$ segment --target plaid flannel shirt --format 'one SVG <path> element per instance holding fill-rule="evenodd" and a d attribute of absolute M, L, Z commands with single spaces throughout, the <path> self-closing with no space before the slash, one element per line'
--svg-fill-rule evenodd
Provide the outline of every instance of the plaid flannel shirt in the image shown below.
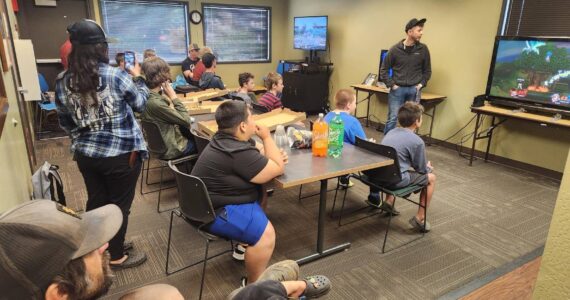
<path fill-rule="evenodd" d="M 71 152 L 94 158 L 113 157 L 133 151 L 139 151 L 143 160 L 148 157 L 146 146 L 141 130 L 135 119 L 133 111 L 140 112 L 144 111 L 149 92 L 142 78 L 133 80 L 127 73 L 118 68 L 112 67 L 107 64 L 99 63 L 99 70 L 100 85 L 97 92 L 98 106 L 85 107 L 81 105 L 82 95 L 69 90 L 66 83 L 71 78 L 67 72 L 61 72 L 56 81 L 56 94 L 55 101 L 60 125 L 72 138 Z"/>

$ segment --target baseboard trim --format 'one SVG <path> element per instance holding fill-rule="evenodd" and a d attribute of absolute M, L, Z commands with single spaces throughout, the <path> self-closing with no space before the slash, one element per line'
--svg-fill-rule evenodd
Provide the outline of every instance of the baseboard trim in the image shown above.
<path fill-rule="evenodd" d="M 563 173 L 552 170 L 538 166 L 522 162 L 504 157 L 489 153 L 488 161 L 496 163 L 518 169 L 538 174 L 556 180 L 561 181 Z M 435 145 L 441 146 L 448 149 L 457 150 L 457 145 L 453 143 L 445 141 L 440 140 L 433 138 L 431 143 Z M 478 161 L 484 160 L 485 152 L 476 150 L 474 152 L 474 157 L 476 157 Z M 464 153 L 470 153 L 471 147 L 461 146 L 461 151 Z M 378 128 L 378 123 L 370 120 L 370 127 Z M 471 140 L 468 142 L 471 143 Z"/>

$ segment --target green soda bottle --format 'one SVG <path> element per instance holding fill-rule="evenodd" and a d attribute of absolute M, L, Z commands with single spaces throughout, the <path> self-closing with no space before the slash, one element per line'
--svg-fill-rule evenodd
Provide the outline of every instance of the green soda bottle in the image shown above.
<path fill-rule="evenodd" d="M 337 158 L 341 157 L 343 147 L 344 133 L 344 124 L 339 112 L 336 112 L 334 117 L 329 123 L 328 146 L 328 156 L 333 158 Z"/>

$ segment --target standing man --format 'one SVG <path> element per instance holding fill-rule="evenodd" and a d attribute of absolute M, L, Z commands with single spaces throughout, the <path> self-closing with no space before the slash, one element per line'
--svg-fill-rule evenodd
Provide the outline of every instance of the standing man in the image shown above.
<path fill-rule="evenodd" d="M 386 58 L 383 62 L 380 71 L 380 79 L 391 89 L 388 97 L 389 107 L 388 118 L 384 131 L 384 136 L 391 130 L 396 127 L 398 109 L 407 101 L 414 101 L 419 104 L 421 97 L 421 89 L 425 87 L 431 76 L 431 65 L 428 47 L 420 42 L 423 33 L 423 29 L 426 19 L 424 18 L 419 20 L 415 18 L 409 21 L 405 27 L 407 37 L 395 45 L 391 47 Z M 389 70 L 393 69 L 393 76 L 389 77 Z"/>
<path fill-rule="evenodd" d="M 181 66 L 183 74 L 188 84 L 195 86 L 198 86 L 198 82 L 194 81 L 193 78 L 194 74 L 193 74 L 195 66 L 200 60 L 198 55 L 200 49 L 197 44 L 194 43 L 189 45 L 189 49 L 187 58 L 183 61 Z"/>

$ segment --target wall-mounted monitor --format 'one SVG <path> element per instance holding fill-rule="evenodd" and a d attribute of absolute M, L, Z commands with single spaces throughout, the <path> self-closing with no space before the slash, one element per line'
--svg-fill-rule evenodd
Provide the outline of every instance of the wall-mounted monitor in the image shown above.
<path fill-rule="evenodd" d="M 389 50 L 382 49 L 380 55 L 380 59 L 378 73 L 378 80 L 380 80 L 380 72 L 382 64 L 384 61 L 387 55 Z M 393 71 L 391 67 L 388 72 L 389 77 L 392 77 Z"/>
<path fill-rule="evenodd" d="M 497 37 L 495 43 L 488 79 L 486 91 L 486 96 L 489 101 L 505 105 L 548 108 L 570 112 L 570 38 L 511 37 Z"/>
<path fill-rule="evenodd" d="M 328 16 L 308 16 L 306 17 L 294 17 L 294 49 L 311 50 L 327 50 Z"/>

